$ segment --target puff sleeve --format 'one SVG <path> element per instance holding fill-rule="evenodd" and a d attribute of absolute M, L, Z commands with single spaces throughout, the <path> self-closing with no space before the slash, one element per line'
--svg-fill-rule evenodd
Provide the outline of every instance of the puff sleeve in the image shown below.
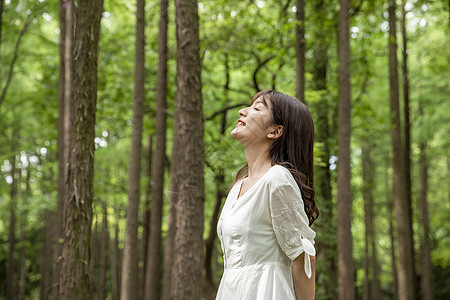
<path fill-rule="evenodd" d="M 274 188 L 270 193 L 269 202 L 272 224 L 276 237 L 281 248 L 290 259 L 294 260 L 305 251 L 305 259 L 304 263 L 306 275 L 310 278 L 312 272 L 311 267 L 310 256 L 315 256 L 316 252 L 314 246 L 314 242 L 315 232 L 309 226 L 308 218 L 304 209 L 303 201 L 298 186 L 294 186 L 290 183 L 285 183 Z"/>

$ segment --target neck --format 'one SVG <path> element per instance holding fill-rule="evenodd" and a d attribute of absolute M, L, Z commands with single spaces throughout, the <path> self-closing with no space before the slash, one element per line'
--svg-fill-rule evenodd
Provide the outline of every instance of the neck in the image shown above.
<path fill-rule="evenodd" d="M 269 146 L 267 145 L 263 146 L 259 145 L 254 147 L 247 147 L 245 150 L 248 166 L 248 177 L 258 177 L 258 176 L 266 173 L 270 169 L 272 165 L 271 163 L 271 159 L 269 155 Z"/>

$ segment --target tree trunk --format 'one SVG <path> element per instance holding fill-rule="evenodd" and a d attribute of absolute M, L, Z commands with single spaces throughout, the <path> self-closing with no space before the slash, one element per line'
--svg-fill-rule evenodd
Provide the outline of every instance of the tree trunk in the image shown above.
<path fill-rule="evenodd" d="M 428 199 L 427 195 L 428 191 L 428 163 L 426 153 L 426 141 L 421 141 L 419 145 L 420 151 L 420 157 L 419 159 L 420 169 L 421 207 L 421 224 L 423 228 L 421 246 L 421 278 L 422 300 L 431 300 L 433 297 L 432 293 L 431 272 L 432 268 L 430 250 L 430 238 L 429 240 L 430 233 L 429 222 L 428 203 Z M 419 103 L 419 115 L 423 118 L 423 108 L 421 103 Z"/>
<path fill-rule="evenodd" d="M 30 197 L 31 193 L 30 180 L 31 176 L 29 166 L 26 166 L 26 177 L 25 181 L 26 187 L 25 191 L 22 194 L 22 204 L 23 210 L 21 211 L 20 222 L 20 248 L 19 252 L 20 262 L 20 267 L 19 290 L 19 299 L 24 300 L 26 299 L 26 282 L 27 276 L 26 257 L 25 253 L 26 233 L 27 217 L 29 212 L 28 209 L 29 206 L 28 201 Z"/>
<path fill-rule="evenodd" d="M 170 169 L 171 178 L 169 192 L 169 204 L 170 202 L 168 221 L 168 229 L 165 241 L 164 250 L 164 258 L 163 291 L 162 300 L 171 300 L 172 272 L 174 261 L 174 252 L 176 228 L 176 207 L 178 200 L 178 181 L 176 176 L 177 168 L 177 163 L 173 163 L 178 161 L 179 149 L 177 138 L 177 130 L 175 125 L 173 137 L 172 156 L 172 161 Z"/>
<path fill-rule="evenodd" d="M 93 225 L 93 229 L 91 235 L 91 245 L 89 269 L 89 276 L 90 280 L 89 291 L 89 295 L 93 295 L 95 291 L 95 288 L 97 285 L 95 281 L 97 279 L 95 275 L 96 263 L 98 259 L 97 254 L 98 256 L 98 224 L 98 220 L 95 214 L 94 212 L 94 214 L 92 219 L 96 221 Z M 93 212 L 97 211 L 95 209 L 95 204 L 93 207 Z"/>
<path fill-rule="evenodd" d="M 399 261 L 398 270 L 399 300 L 415 299 L 414 284 L 414 260 L 412 256 L 412 237 L 409 230 L 411 226 L 411 218 L 408 217 L 408 211 L 405 194 L 406 193 L 403 151 L 402 146 L 400 117 L 399 98 L 398 73 L 396 31 L 396 15 L 395 17 L 396 6 L 394 0 L 389 0 L 388 12 L 389 14 L 389 73 L 390 81 L 390 101 L 391 123 L 391 137 L 393 157 L 393 174 L 394 200 L 396 215 L 398 247 L 398 257 Z"/>
<path fill-rule="evenodd" d="M 183 149 L 184 155 L 179 155 L 179 160 L 171 163 L 178 163 L 177 172 L 177 178 L 179 185 L 176 217 L 176 225 L 177 229 L 175 238 L 174 257 L 171 291 L 173 300 L 186 299 L 196 300 L 201 298 L 202 290 L 200 282 L 202 278 L 203 242 L 203 221 L 204 187 L 203 169 L 204 161 L 203 130 L 203 120 L 201 82 L 201 72 L 199 46 L 198 5 L 196 0 L 176 0 L 177 63 L 177 94 L 176 99 L 177 137 L 179 149 Z"/>
<path fill-rule="evenodd" d="M 26 266 L 25 245 L 26 240 L 25 233 L 25 219 L 24 215 L 23 215 L 20 221 L 20 242 L 19 257 L 20 267 L 19 288 L 19 297 L 17 297 L 21 300 L 25 300 L 26 296 Z"/>
<path fill-rule="evenodd" d="M 408 56 L 406 24 L 406 13 L 405 7 L 406 1 L 402 0 L 402 17 L 401 21 L 402 35 L 402 76 L 403 95 L 404 123 L 404 151 L 403 158 L 404 156 L 405 199 L 407 218 L 410 220 L 409 225 L 406 229 L 408 230 L 408 235 L 411 239 L 411 243 L 412 247 L 410 249 L 412 259 L 415 260 L 414 237 L 412 225 L 413 220 L 411 186 L 411 135 L 410 131 L 411 125 L 410 119 L 409 96 L 409 87 L 408 64 Z M 414 281 L 413 285 L 415 288 L 415 293 L 416 295 L 420 293 L 420 282 L 416 272 L 415 264 L 413 262 L 412 267 L 412 272 Z"/>
<path fill-rule="evenodd" d="M 142 269 L 143 276 L 142 281 L 142 295 L 144 294 L 145 284 L 145 270 L 147 269 L 148 259 L 147 254 L 150 236 L 150 208 L 151 204 L 152 182 L 152 178 L 151 174 L 152 172 L 153 140 L 153 136 L 150 134 L 148 138 L 147 148 L 145 156 L 145 165 L 144 174 L 146 183 L 145 192 L 145 199 L 143 217 L 142 247 L 143 268 Z"/>
<path fill-rule="evenodd" d="M 353 253 L 353 247 L 351 227 L 352 203 L 351 187 L 350 150 L 351 126 L 351 95 L 350 72 L 350 57 L 349 24 L 349 0 L 340 0 L 338 40 L 339 74 L 339 105 L 338 142 L 337 189 L 338 211 L 338 269 L 339 299 L 346 300 L 355 299 L 355 283 Z"/>
<path fill-rule="evenodd" d="M 129 170 L 128 193 L 128 198 L 127 221 L 123 259 L 121 289 L 121 300 L 133 300 L 137 298 L 138 266 L 137 236 L 138 226 L 138 213 L 140 197 L 140 182 L 142 137 L 143 123 L 143 107 L 145 95 L 145 90 L 144 86 L 145 80 L 145 36 L 144 32 L 145 26 L 145 0 L 138 0 L 136 11 L 136 33 L 135 56 L 135 83 L 133 109 L 133 123 Z"/>
<path fill-rule="evenodd" d="M 1 57 L 1 53 L 2 37 L 2 18 L 3 14 L 4 0 L 0 0 L 0 59 Z"/>
<path fill-rule="evenodd" d="M 217 285 L 215 282 L 212 264 L 217 233 L 217 224 L 223 199 L 226 195 L 224 188 L 225 179 L 223 167 L 219 166 L 215 171 L 216 197 L 216 202 L 210 224 L 210 229 L 208 237 L 205 243 L 204 275 L 204 287 L 205 299 L 213 299 L 216 297 Z M 220 132 L 220 137 L 224 139 L 227 126 L 227 111 L 226 106 L 229 102 L 230 82 L 230 76 L 229 57 L 227 53 L 225 53 L 225 76 L 223 110 L 222 109 Z"/>
<path fill-rule="evenodd" d="M 387 205 L 387 210 L 389 214 L 388 216 L 389 226 L 390 247 L 391 265 L 391 269 L 393 280 L 393 285 L 392 289 L 394 293 L 392 300 L 399 300 L 398 293 L 398 281 L 397 262 L 395 242 L 396 238 L 395 237 L 395 232 L 393 219 L 394 217 L 394 205 L 392 197 L 392 191 L 387 188 L 385 190 L 385 197 Z M 389 175 L 388 173 L 390 156 L 385 159 L 386 164 L 384 168 L 384 180 L 385 178 L 384 186 L 389 188 Z"/>
<path fill-rule="evenodd" d="M 13 142 L 12 148 L 11 167 L 11 172 L 12 182 L 10 185 L 10 204 L 9 202 L 10 213 L 8 241 L 8 265 L 6 277 L 7 280 L 6 291 L 7 300 L 11 300 L 15 299 L 16 292 L 15 289 L 16 285 L 15 258 L 14 256 L 16 243 L 16 214 L 17 204 L 18 184 L 16 176 L 19 172 L 16 167 L 16 159 L 15 152 L 16 154 L 17 143 Z M 16 135 L 17 131 L 14 127 L 13 132 L 13 137 L 17 139 Z"/>
<path fill-rule="evenodd" d="M 41 251 L 41 269 L 40 267 L 41 280 L 40 289 L 41 287 L 40 296 L 40 300 L 47 300 L 49 297 L 50 279 L 51 281 L 51 248 L 52 242 L 54 235 L 54 224 L 53 217 L 51 212 L 47 210 L 44 214 L 43 219 L 44 223 L 43 234 L 44 236 L 43 247 Z"/>
<path fill-rule="evenodd" d="M 115 231 L 111 254 L 111 288 L 112 300 L 120 300 L 120 288 L 121 284 L 120 275 L 120 269 L 121 271 L 120 262 L 121 260 L 119 246 L 119 232 L 118 217 L 115 224 Z"/>
<path fill-rule="evenodd" d="M 314 40 L 321 41 L 311 46 L 313 50 L 312 71 L 313 78 L 312 82 L 314 90 L 324 92 L 320 100 L 311 106 L 317 114 L 316 125 L 316 142 L 322 145 L 317 159 L 323 163 L 315 165 L 314 175 L 314 185 L 317 199 L 321 199 L 320 213 L 320 217 L 317 221 L 317 231 L 323 233 L 317 240 L 317 261 L 322 262 L 317 264 L 317 282 L 321 282 L 321 289 L 318 289 L 316 297 L 321 299 L 334 300 L 338 298 L 337 291 L 337 243 L 336 239 L 337 233 L 336 226 L 335 203 L 332 196 L 330 166 L 329 161 L 331 156 L 330 149 L 330 140 L 329 111 L 330 109 L 327 96 L 327 79 L 328 57 L 327 50 L 329 46 L 327 36 L 328 29 L 325 25 L 328 21 L 324 20 L 328 13 L 325 3 L 323 0 L 314 2 L 313 7 L 316 16 L 321 16 L 315 21 Z"/>
<path fill-rule="evenodd" d="M 102 231 L 102 235 L 100 251 L 100 262 L 99 271 L 98 294 L 98 300 L 102 300 L 106 299 L 106 283 L 107 263 L 107 259 L 109 248 L 108 250 L 109 240 L 109 234 L 107 218 L 107 207 L 106 203 L 103 203 L 103 214 Z"/>
<path fill-rule="evenodd" d="M 59 16 L 60 22 L 60 60 L 58 105 L 59 109 L 58 120 L 58 193 L 55 223 L 54 248 L 54 257 L 53 280 L 55 284 L 55 288 L 53 288 L 53 299 L 57 298 L 58 289 L 57 286 L 62 262 L 59 258 L 62 253 L 62 243 L 63 239 L 65 202 L 68 180 L 67 176 L 68 172 L 70 142 L 71 120 L 72 98 L 72 80 L 73 64 L 72 60 L 73 42 L 73 28 L 74 24 L 73 15 L 73 2 L 70 0 L 66 1 L 60 0 Z"/>
<path fill-rule="evenodd" d="M 157 78 L 157 100 L 156 123 L 156 139 L 155 160 L 153 172 L 152 176 L 153 180 L 151 214 L 150 236 L 147 257 L 148 255 L 148 262 L 146 270 L 145 282 L 144 299 L 160 299 L 161 271 L 161 228 L 163 211 L 164 181 L 164 175 L 166 151 L 166 105 L 167 73 L 167 61 L 168 57 L 167 44 L 168 8 L 168 0 L 161 0 L 160 5 L 160 18 L 159 29 L 158 52 L 159 60 Z"/>
<path fill-rule="evenodd" d="M 101 4 L 101 0 L 80 0 L 77 6 L 74 51 L 73 95 L 74 113 L 70 147 L 70 156 L 68 170 L 68 188 L 66 193 L 64 239 L 62 255 L 62 271 L 60 275 L 58 299 L 89 299 L 89 282 L 90 240 L 91 234 L 94 168 L 94 146 L 97 91 L 97 70 Z"/>
<path fill-rule="evenodd" d="M 378 266 L 376 241 L 375 232 L 374 200 L 372 191 L 374 187 L 374 172 L 375 166 L 372 159 L 372 147 L 369 140 L 366 140 L 362 148 L 362 167 L 363 187 L 364 209 L 365 231 L 365 271 L 364 284 L 363 299 L 370 299 L 372 300 L 381 299 L 381 293 L 378 275 Z"/>
<path fill-rule="evenodd" d="M 305 103 L 305 66 L 305 14 L 304 10 L 305 6 L 304 0 L 297 0 L 296 5 L 296 38 L 295 42 L 296 60 L 296 98 L 300 100 Z"/>

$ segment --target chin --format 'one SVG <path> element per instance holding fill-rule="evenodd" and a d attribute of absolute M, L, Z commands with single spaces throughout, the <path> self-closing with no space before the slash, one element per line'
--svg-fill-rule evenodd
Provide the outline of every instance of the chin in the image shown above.
<path fill-rule="evenodd" d="M 239 141 L 239 137 L 240 135 L 238 131 L 237 132 L 237 128 L 234 128 L 231 132 L 230 134 L 231 136 L 232 137 Z"/>

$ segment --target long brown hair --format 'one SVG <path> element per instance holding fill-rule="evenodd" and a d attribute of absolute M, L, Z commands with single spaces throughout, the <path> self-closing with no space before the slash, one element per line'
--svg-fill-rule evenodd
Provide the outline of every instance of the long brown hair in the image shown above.
<path fill-rule="evenodd" d="M 315 202 L 315 194 L 313 186 L 313 173 L 314 169 L 313 164 L 314 126 L 312 118 L 306 105 L 297 99 L 288 95 L 274 91 L 266 90 L 253 95 L 252 103 L 262 96 L 262 102 L 270 101 L 272 109 L 272 124 L 283 126 L 283 133 L 279 138 L 275 139 L 269 151 L 270 156 L 272 161 L 272 165 L 280 165 L 288 169 L 292 175 L 300 189 L 304 204 L 304 208 L 309 220 L 309 225 L 312 225 L 319 215 L 319 211 Z M 247 164 L 239 170 L 236 177 L 236 181 L 245 177 L 248 173 L 248 166 Z"/>

